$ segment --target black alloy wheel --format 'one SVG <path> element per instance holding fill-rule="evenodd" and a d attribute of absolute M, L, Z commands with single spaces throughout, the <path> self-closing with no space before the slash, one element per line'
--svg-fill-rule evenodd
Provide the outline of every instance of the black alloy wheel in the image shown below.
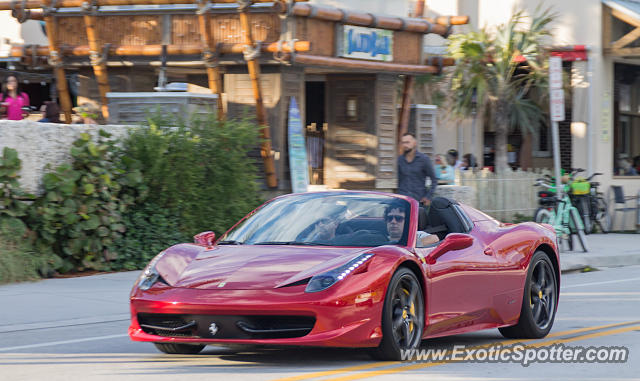
<path fill-rule="evenodd" d="M 383 338 L 379 346 L 371 353 L 375 358 L 383 360 L 401 360 L 402 352 L 420 347 L 424 325 L 424 302 L 423 291 L 419 281 L 413 272 L 407 268 L 401 267 L 396 271 L 391 280 L 387 291 L 383 309 L 382 324 Z"/>
<path fill-rule="evenodd" d="M 545 252 L 537 251 L 534 254 L 530 262 L 526 281 L 520 315 L 517 325 L 499 328 L 502 335 L 508 338 L 527 338 L 531 339 L 544 337 L 548 334 L 552 327 L 555 316 L 559 291 L 556 273 L 549 257 Z"/>

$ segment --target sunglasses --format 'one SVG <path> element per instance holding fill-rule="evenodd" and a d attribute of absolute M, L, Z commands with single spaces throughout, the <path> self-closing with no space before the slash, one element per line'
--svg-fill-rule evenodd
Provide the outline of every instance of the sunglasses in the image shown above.
<path fill-rule="evenodd" d="M 405 218 L 404 216 L 398 215 L 387 215 L 386 217 L 386 221 L 389 222 L 395 221 L 399 222 L 403 222 Z"/>

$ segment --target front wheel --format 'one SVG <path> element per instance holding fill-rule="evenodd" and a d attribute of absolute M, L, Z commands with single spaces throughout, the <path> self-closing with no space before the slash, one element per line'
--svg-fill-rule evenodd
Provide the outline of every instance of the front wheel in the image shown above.
<path fill-rule="evenodd" d="M 500 328 L 498 329 L 504 337 L 509 338 L 535 339 L 545 337 L 551 329 L 554 321 L 558 297 L 558 286 L 556 275 L 551 261 L 546 253 L 541 251 L 536 251 L 530 261 L 525 284 L 521 309 L 520 316 L 517 324 L 513 326 Z"/>
<path fill-rule="evenodd" d="M 595 222 L 600 228 L 603 233 L 608 233 L 611 227 L 611 216 L 610 216 L 607 204 L 603 197 L 599 196 L 594 200 L 595 218 Z"/>
<path fill-rule="evenodd" d="M 419 347 L 421 342 L 424 324 L 424 301 L 422 288 L 415 274 L 407 268 L 401 266 L 391 278 L 384 302 L 382 317 L 382 327 L 383 337 L 380 345 L 371 352 L 373 357 L 380 360 L 403 360 L 402 355 L 408 351 Z"/>
<path fill-rule="evenodd" d="M 582 220 L 584 224 L 584 230 L 585 234 L 589 234 L 593 232 L 593 222 L 590 217 L 589 201 L 587 197 L 584 196 L 579 198 L 577 207 L 582 217 Z"/>
<path fill-rule="evenodd" d="M 584 230 L 580 228 L 581 225 L 579 219 L 579 214 L 575 208 L 571 210 L 571 214 L 570 214 L 572 229 L 571 227 L 572 234 L 578 235 L 577 236 L 580 244 L 584 252 L 588 252 L 589 250 Z"/>
<path fill-rule="evenodd" d="M 170 343 L 154 343 L 157 349 L 164 353 L 171 354 L 197 354 L 201 352 L 205 345 L 184 344 Z"/>

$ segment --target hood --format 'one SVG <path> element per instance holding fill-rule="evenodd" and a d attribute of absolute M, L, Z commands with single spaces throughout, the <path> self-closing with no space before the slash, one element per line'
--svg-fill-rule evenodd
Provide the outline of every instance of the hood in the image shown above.
<path fill-rule="evenodd" d="M 292 246 L 225 246 L 214 247 L 213 249 L 200 252 L 197 257 L 186 266 L 173 286 L 185 288 L 233 290 L 266 289 L 271 289 L 307 278 L 315 274 L 337 266 L 349 260 L 359 253 L 367 251 L 367 248 L 351 248 Z"/>

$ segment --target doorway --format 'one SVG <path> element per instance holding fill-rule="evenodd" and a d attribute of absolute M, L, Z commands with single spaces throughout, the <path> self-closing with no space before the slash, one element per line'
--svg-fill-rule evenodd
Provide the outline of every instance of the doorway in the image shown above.
<path fill-rule="evenodd" d="M 311 185 L 321 185 L 325 184 L 324 173 L 325 140 L 328 127 L 325 116 L 325 81 L 309 81 L 305 82 L 306 138 L 307 151 L 309 167 L 309 179 Z"/>

